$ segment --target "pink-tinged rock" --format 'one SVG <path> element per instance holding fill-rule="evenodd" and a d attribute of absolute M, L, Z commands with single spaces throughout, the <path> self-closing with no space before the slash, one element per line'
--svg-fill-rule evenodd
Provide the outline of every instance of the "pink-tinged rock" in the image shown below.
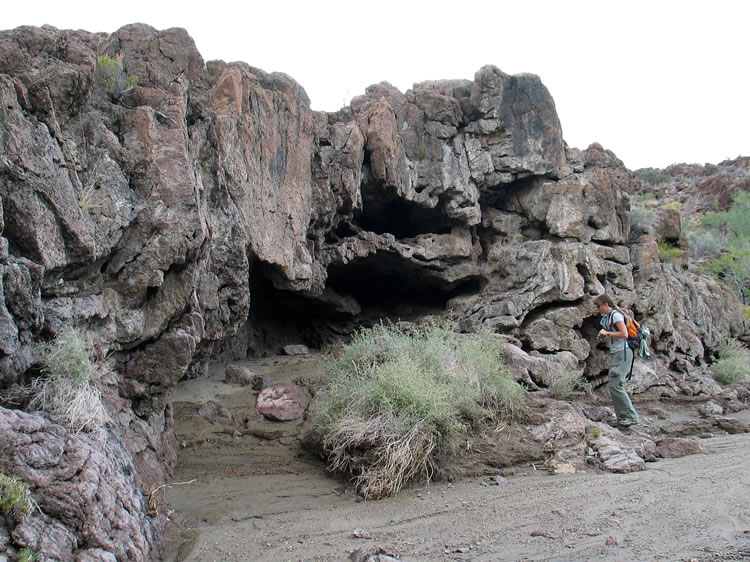
<path fill-rule="evenodd" d="M 609 546 L 614 546 L 619 545 L 620 541 L 621 540 L 617 537 L 613 536 L 607 536 L 605 540 L 605 544 Z"/>
<path fill-rule="evenodd" d="M 706 450 L 698 440 L 682 438 L 664 438 L 656 441 L 657 456 L 664 458 L 677 458 L 693 454 L 707 454 Z"/>
<path fill-rule="evenodd" d="M 288 384 L 276 384 L 262 390 L 259 394 L 256 401 L 256 408 L 258 412 L 267 418 L 276 421 L 288 421 L 298 419 L 302 417 L 304 412 L 304 408 L 301 402 L 302 393 L 302 389 L 296 385 Z"/>

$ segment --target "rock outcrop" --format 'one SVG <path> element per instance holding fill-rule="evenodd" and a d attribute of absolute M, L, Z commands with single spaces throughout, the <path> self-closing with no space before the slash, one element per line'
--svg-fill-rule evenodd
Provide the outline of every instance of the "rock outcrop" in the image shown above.
<path fill-rule="evenodd" d="M 653 235 L 630 242 L 629 199 L 637 180 L 612 153 L 595 144 L 583 151 L 566 146 L 552 97 L 536 75 L 508 75 L 490 65 L 479 70 L 473 80 L 423 82 L 403 94 L 385 82 L 374 86 L 337 113 L 313 112 L 303 88 L 285 74 L 270 74 L 242 63 L 204 62 L 188 34 L 179 28 L 160 31 L 136 23 L 109 35 L 26 27 L 0 33 L 0 391 L 36 376 L 35 345 L 71 323 L 91 335 L 97 354 L 111 362 L 117 377 L 101 384 L 115 421 L 105 454 L 45 419 L 43 415 L 0 408 L 0 421 L 9 443 L 20 443 L 30 432 L 41 435 L 65 466 L 88 466 L 76 493 L 53 493 L 27 525 L 13 530 L 13 541 L 59 559 L 106 559 L 104 553 L 135 560 L 150 557 L 159 518 L 148 518 L 142 497 L 170 476 L 176 456 L 167 391 L 183 378 L 203 375 L 211 358 L 230 359 L 302 342 L 315 348 L 371 317 L 407 316 L 450 308 L 465 332 L 489 328 L 513 337 L 519 377 L 531 387 L 545 387 L 566 370 L 584 373 L 593 381 L 606 370 L 606 352 L 593 346 L 597 325 L 590 298 L 606 291 L 650 327 L 658 360 L 637 366 L 634 378 L 640 392 L 716 394 L 719 386 L 703 374 L 710 356 L 727 337 L 746 336 L 749 329 L 729 290 L 712 279 L 659 262 Z M 1 469 L 16 472 L 44 495 L 62 469 L 40 448 L 39 459 L 2 461 Z M 122 62 L 123 72 L 139 82 L 114 98 L 97 85 L 97 57 L 104 54 Z M 97 532 L 125 510 L 129 517 L 116 546 Z M 43 538 L 53 531 L 63 537 L 52 551 Z M 105 483 L 117 490 L 97 495 Z"/>

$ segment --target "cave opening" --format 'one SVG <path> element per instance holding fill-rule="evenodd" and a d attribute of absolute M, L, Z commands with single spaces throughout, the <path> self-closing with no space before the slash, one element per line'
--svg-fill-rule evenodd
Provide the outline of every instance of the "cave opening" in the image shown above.
<path fill-rule="evenodd" d="M 314 351 L 342 341 L 358 328 L 386 319 L 394 321 L 414 321 L 423 316 L 445 312 L 448 301 L 458 296 L 478 293 L 486 282 L 483 278 L 473 277 L 450 283 L 423 267 L 407 262 L 397 256 L 382 253 L 368 258 L 329 268 L 327 285 L 322 294 L 312 294 L 280 288 L 272 281 L 277 274 L 272 267 L 256 263 L 250 270 L 250 307 L 246 324 L 238 335 L 223 343 L 217 355 L 223 355 L 228 359 L 241 357 L 265 357 L 282 353 L 284 346 L 302 344 Z"/>
<path fill-rule="evenodd" d="M 371 186 L 367 190 L 363 185 L 362 192 L 362 210 L 354 219 L 355 224 L 364 230 L 380 234 L 391 233 L 397 239 L 402 239 L 415 237 L 421 234 L 443 234 L 450 233 L 452 225 L 451 221 L 438 207 L 430 208 L 400 198 L 386 192 L 384 188 Z"/>
<path fill-rule="evenodd" d="M 449 283 L 435 275 L 431 275 L 424 269 L 392 256 L 378 255 L 376 259 L 359 260 L 343 266 L 329 268 L 328 285 L 339 294 L 348 295 L 355 299 L 363 310 L 356 318 L 363 325 L 383 318 L 412 321 L 422 316 L 444 312 L 449 300 L 460 295 L 478 293 L 482 287 L 482 279 L 477 277 L 464 279 L 453 283 Z"/>
<path fill-rule="evenodd" d="M 333 342 L 353 329 L 353 318 L 351 312 L 332 304 L 327 300 L 300 292 L 278 288 L 272 281 L 273 275 L 266 266 L 256 264 L 251 270 L 250 281 L 250 308 L 245 330 L 248 357 L 258 357 L 279 354 L 286 345 L 304 345 L 311 349 L 320 349 Z"/>

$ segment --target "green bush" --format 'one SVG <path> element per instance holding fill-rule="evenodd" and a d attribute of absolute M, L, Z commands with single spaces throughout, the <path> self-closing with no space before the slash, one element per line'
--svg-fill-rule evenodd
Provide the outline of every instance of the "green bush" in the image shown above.
<path fill-rule="evenodd" d="M 729 339 L 719 350 L 719 360 L 711 365 L 712 374 L 715 379 L 722 384 L 730 384 L 745 380 L 750 372 L 750 353 L 741 343 L 733 339 Z"/>
<path fill-rule="evenodd" d="M 17 517 L 29 511 L 33 504 L 28 484 L 17 478 L 8 476 L 0 471 L 0 512 L 7 517 L 12 516 Z"/>
<path fill-rule="evenodd" d="M 391 325 L 380 325 L 360 331 L 328 367 L 332 381 L 316 395 L 312 408 L 314 424 L 323 433 L 323 444 L 329 455 L 329 469 L 354 474 L 356 488 L 365 498 L 380 498 L 396 493 L 412 478 L 431 475 L 433 452 L 450 450 L 454 443 L 471 429 L 493 421 L 519 416 L 524 410 L 525 392 L 504 367 L 501 360 L 501 341 L 493 334 L 485 333 L 472 337 L 459 337 L 447 323 L 432 323 L 410 333 Z"/>
<path fill-rule="evenodd" d="M 662 205 L 663 210 L 664 209 L 673 210 L 680 210 L 682 206 L 682 203 L 678 201 L 672 201 L 672 202 Z"/>
<path fill-rule="evenodd" d="M 126 92 L 138 84 L 138 76 L 128 76 L 125 72 L 122 65 L 122 54 L 118 54 L 113 58 L 107 55 L 98 56 L 96 63 L 95 78 L 97 85 L 103 89 L 113 100 L 118 100 Z"/>
<path fill-rule="evenodd" d="M 74 432 L 85 431 L 98 440 L 104 439 L 106 433 L 104 428 L 109 419 L 101 400 L 101 392 L 92 384 L 91 377 L 99 368 L 90 361 L 88 343 L 75 328 L 68 326 L 63 329 L 52 342 L 40 344 L 38 349 L 44 366 L 42 370 L 44 376 L 37 379 L 33 384 L 32 390 L 34 395 L 29 407 L 45 410 Z"/>
<path fill-rule="evenodd" d="M 32 562 L 37 560 L 38 556 L 36 552 L 29 548 L 25 547 L 19 550 L 18 559 L 19 562 Z"/>
<path fill-rule="evenodd" d="M 573 371 L 569 371 L 558 378 L 549 386 L 550 395 L 557 400 L 565 400 L 569 398 L 574 394 L 578 392 L 586 391 L 588 387 L 585 381 L 580 374 Z"/>
<path fill-rule="evenodd" d="M 682 251 L 671 243 L 662 238 L 657 240 L 659 256 L 661 262 L 666 263 L 668 262 L 675 263 L 679 261 L 682 255 Z"/>

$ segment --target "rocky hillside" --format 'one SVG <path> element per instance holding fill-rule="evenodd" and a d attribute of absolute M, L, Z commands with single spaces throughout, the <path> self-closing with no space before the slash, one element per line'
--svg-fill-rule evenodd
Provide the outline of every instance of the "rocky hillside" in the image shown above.
<path fill-rule="evenodd" d="M 4 396 L 0 410 L 0 469 L 32 484 L 40 509 L 18 521 L 0 516 L 0 550 L 21 544 L 62 560 L 146 559 L 155 554 L 163 520 L 148 511 L 148 493 L 171 476 L 177 453 L 168 391 L 183 378 L 204 375 L 209 362 L 275 352 L 290 342 L 320 347 L 371 319 L 451 311 L 465 332 L 489 328 L 513 338 L 512 367 L 530 389 L 545 388 L 564 372 L 581 372 L 596 384 L 607 368 L 607 352 L 593 345 L 598 322 L 591 298 L 606 291 L 650 327 L 658 360 L 636 366 L 635 392 L 659 395 L 718 395 L 722 389 L 705 372 L 718 347 L 729 337 L 747 337 L 748 327 L 731 292 L 708 276 L 659 261 L 656 232 L 631 239 L 629 199 L 641 183 L 612 153 L 595 144 L 583 151 L 566 146 L 552 97 L 536 75 L 508 75 L 490 65 L 479 70 L 473 80 L 421 82 L 404 94 L 381 82 L 336 113 L 312 112 L 304 89 L 286 74 L 270 74 L 242 63 L 205 62 L 185 30 L 129 25 L 111 35 L 26 27 L 0 33 L 0 392 Z M 109 374 L 97 381 L 112 421 L 105 448 L 83 433 L 75 434 L 30 409 L 14 388 L 39 376 L 37 345 L 71 324 L 87 335 Z M 101 62 L 114 61 L 117 81 L 109 83 Z"/>
<path fill-rule="evenodd" d="M 683 214 L 689 217 L 699 216 L 708 212 L 719 210 L 726 211 L 738 191 L 750 191 L 750 157 L 739 157 L 714 164 L 674 164 L 663 170 L 651 168 L 640 169 L 633 172 L 643 182 L 636 192 L 641 196 L 652 195 L 663 204 L 678 203 Z"/>

